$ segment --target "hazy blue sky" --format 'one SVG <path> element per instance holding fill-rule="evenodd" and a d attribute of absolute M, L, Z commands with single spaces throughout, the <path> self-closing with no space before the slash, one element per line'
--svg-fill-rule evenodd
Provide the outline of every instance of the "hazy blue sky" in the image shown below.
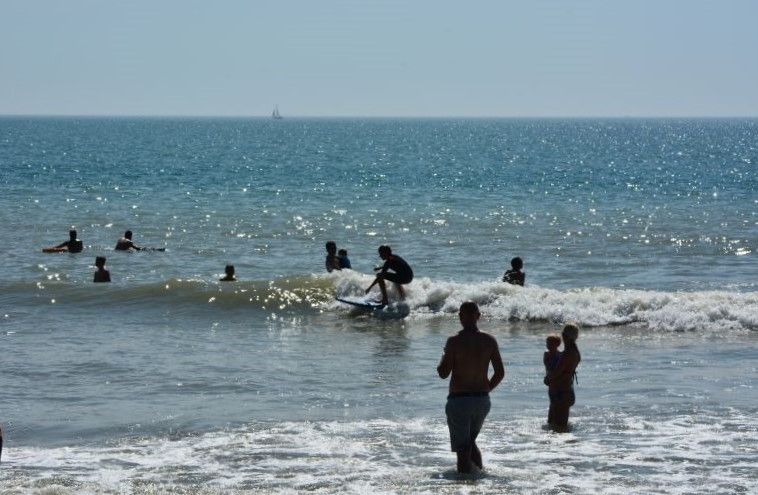
<path fill-rule="evenodd" d="M 285 116 L 758 116 L 758 0 L 712 0 L 454 1 L 376 0 L 229 1 L 157 0 L 1 0 L 0 5 L 0 114 L 195 115 L 267 115 L 276 102 Z"/>

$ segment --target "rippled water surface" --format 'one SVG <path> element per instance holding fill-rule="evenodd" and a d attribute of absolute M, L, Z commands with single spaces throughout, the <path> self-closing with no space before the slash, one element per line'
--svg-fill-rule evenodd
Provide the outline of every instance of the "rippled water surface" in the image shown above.
<path fill-rule="evenodd" d="M 758 491 L 758 395 L 753 384 L 758 366 L 758 265 L 755 254 L 758 231 L 758 120 L 326 120 L 4 119 L 0 119 L 0 223 L 6 248 L 0 281 L 1 423 L 7 439 L 0 468 L 0 486 L 10 493 L 232 493 L 237 492 L 394 493 L 748 493 Z M 444 417 L 445 383 L 434 372 L 445 339 L 458 329 L 456 309 L 463 300 L 476 300 L 483 311 L 482 328 L 496 335 L 506 362 L 506 380 L 493 394 L 493 408 L 480 439 L 487 471 L 475 480 L 456 477 Z M 572 433 L 557 436 L 543 429 L 547 400 L 540 364 L 544 337 L 568 320 L 580 323 L 582 355 Z M 333 295 L 358 295 L 370 282 L 378 245 L 385 243 L 409 261 L 416 272 L 404 309 L 368 315 L 334 302 Z M 332 239 L 349 251 L 354 271 L 323 274 L 324 242 Z M 524 257 L 528 283 L 523 289 L 498 282 L 511 256 Z M 86 245 L 83 254 L 42 254 L 39 249 L 62 242 L 73 225 Z M 166 248 L 165 252 L 114 253 L 115 240 L 130 228 L 138 245 Z M 112 284 L 92 285 L 93 261 L 107 255 Z M 240 282 L 218 284 L 225 263 L 234 263 Z"/>

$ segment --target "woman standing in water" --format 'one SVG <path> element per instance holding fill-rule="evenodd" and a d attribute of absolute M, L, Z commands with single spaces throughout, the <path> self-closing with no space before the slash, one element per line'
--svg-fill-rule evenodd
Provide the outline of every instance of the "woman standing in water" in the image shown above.
<path fill-rule="evenodd" d="M 567 431 L 570 406 L 575 404 L 575 395 L 573 387 L 576 369 L 582 357 L 576 344 L 578 336 L 578 326 L 568 323 L 563 329 L 562 334 L 564 345 L 564 349 L 555 369 L 547 378 L 549 389 L 550 405 L 549 416 L 552 420 L 550 426 L 556 431 Z"/>

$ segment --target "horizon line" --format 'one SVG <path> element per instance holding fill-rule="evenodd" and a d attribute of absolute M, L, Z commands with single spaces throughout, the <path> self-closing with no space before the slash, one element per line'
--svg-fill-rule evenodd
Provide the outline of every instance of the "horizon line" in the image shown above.
<path fill-rule="evenodd" d="M 283 116 L 282 120 L 293 119 L 483 119 L 576 119 L 731 119 L 757 119 L 758 115 L 534 115 L 530 116 L 518 115 L 290 115 Z M 18 113 L 0 113 L 0 118 L 140 118 L 171 119 L 193 118 L 198 119 L 272 119 L 271 115 L 222 115 L 200 114 L 71 114 Z"/>

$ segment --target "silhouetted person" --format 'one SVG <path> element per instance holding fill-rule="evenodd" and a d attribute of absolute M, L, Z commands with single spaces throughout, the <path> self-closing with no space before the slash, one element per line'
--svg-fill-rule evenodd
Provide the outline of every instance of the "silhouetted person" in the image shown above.
<path fill-rule="evenodd" d="M 385 261 L 382 267 L 374 268 L 379 272 L 375 279 L 365 292 L 368 293 L 374 285 L 378 283 L 381 291 L 382 297 L 381 304 L 388 305 L 388 299 L 385 279 L 394 283 L 401 300 L 405 299 L 405 293 L 402 285 L 410 283 L 413 278 L 413 271 L 406 261 L 399 256 L 392 254 L 390 246 L 383 245 L 378 248 L 379 257 Z"/>
<path fill-rule="evenodd" d="M 475 442 L 490 408 L 489 393 L 500 383 L 504 376 L 504 369 L 497 342 L 491 335 L 479 331 L 477 325 L 480 315 L 477 305 L 472 302 L 465 302 L 460 306 L 459 313 L 462 330 L 447 340 L 442 358 L 437 368 L 439 376 L 444 379 L 452 374 L 449 386 L 449 393 L 445 410 L 450 434 L 451 448 L 457 455 L 457 470 L 461 473 L 471 473 L 473 464 L 483 469 L 481 453 Z M 490 362 L 494 372 L 491 378 L 487 378 Z"/>
<path fill-rule="evenodd" d="M 569 323 L 563 329 L 562 333 L 564 348 L 556 367 L 547 377 L 547 382 L 549 387 L 550 407 L 548 416 L 552 421 L 551 426 L 557 431 L 566 431 L 568 427 L 569 411 L 575 402 L 575 395 L 573 387 L 576 369 L 581 360 L 581 356 L 576 343 L 578 336 L 578 326 Z"/>
<path fill-rule="evenodd" d="M 517 285 L 524 286 L 525 278 L 525 274 L 521 271 L 523 267 L 523 260 L 519 257 L 514 257 L 511 261 L 511 269 L 506 271 L 503 276 L 503 281 L 513 285 Z"/>
<path fill-rule="evenodd" d="M 133 233 L 128 229 L 124 234 L 124 236 L 118 240 L 114 250 L 119 251 L 127 251 L 132 250 L 139 251 L 145 249 L 134 244 L 132 240 Z"/>
<path fill-rule="evenodd" d="M 95 273 L 93 282 L 97 283 L 106 282 L 111 282 L 110 274 L 108 270 L 105 269 L 106 258 L 101 256 L 96 257 L 95 266 L 97 267 L 97 271 Z"/>
<path fill-rule="evenodd" d="M 347 250 L 343 249 L 338 249 L 338 262 L 340 269 L 351 269 L 351 263 L 348 257 Z"/>
<path fill-rule="evenodd" d="M 219 279 L 221 281 L 235 281 L 237 280 L 235 276 L 235 269 L 233 265 L 227 264 L 225 267 L 225 276 Z"/>
<path fill-rule="evenodd" d="M 49 248 L 44 248 L 43 251 L 48 253 L 53 252 L 59 252 L 80 253 L 83 249 L 83 242 L 77 238 L 77 231 L 73 229 L 69 230 L 69 240 L 62 243 L 56 246 Z"/>
<path fill-rule="evenodd" d="M 165 251 L 165 248 L 161 247 L 160 248 L 150 247 L 140 247 L 134 244 L 133 239 L 132 241 L 133 234 L 131 230 L 127 230 L 124 234 L 124 236 L 118 240 L 114 250 L 119 251 Z"/>
<path fill-rule="evenodd" d="M 325 246 L 327 253 L 325 261 L 325 267 L 328 273 L 334 270 L 341 270 L 339 260 L 337 256 L 337 249 L 335 241 L 328 241 Z"/>
<path fill-rule="evenodd" d="M 544 381 L 545 385 L 548 385 L 549 377 L 556 369 L 561 356 L 561 354 L 558 350 L 561 343 L 561 338 L 556 335 L 551 335 L 546 338 L 546 350 L 543 355 L 543 362 L 545 369 L 545 374 Z M 548 413 L 548 424 L 552 424 L 553 420 L 551 413 L 553 412 L 551 408 Z"/>

